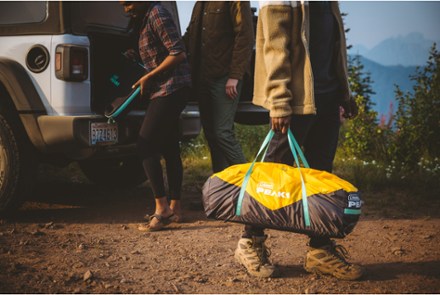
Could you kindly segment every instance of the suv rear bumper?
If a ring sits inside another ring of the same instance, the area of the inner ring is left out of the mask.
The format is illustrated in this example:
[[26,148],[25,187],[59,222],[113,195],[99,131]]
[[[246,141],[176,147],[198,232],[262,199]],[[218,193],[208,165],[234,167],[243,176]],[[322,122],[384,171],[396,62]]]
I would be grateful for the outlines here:
[[[118,122],[118,143],[107,145],[92,145],[90,138],[92,123],[106,123],[108,119],[101,115],[77,116],[54,116],[44,115],[38,116],[37,120],[42,138],[44,144],[39,148],[42,153],[59,153],[64,155],[71,159],[76,160],[84,159],[93,156],[97,151],[101,155],[105,155],[107,152],[113,156],[118,153],[125,154],[135,153],[135,145],[138,134],[139,128],[144,116],[144,112],[131,112],[123,122]],[[180,126],[183,139],[188,139],[196,137],[200,133],[201,127],[198,110],[190,105],[182,112]]]
[[[75,159],[82,159],[87,158],[94,154],[97,150],[105,149],[110,146],[92,145],[90,141],[91,124],[100,122],[103,123],[107,122],[106,118],[100,115],[82,116],[52,116],[44,115],[38,117],[37,120],[44,144],[42,151],[44,153],[59,153],[64,155],[68,158]],[[118,123],[118,142],[112,146],[119,146],[134,143],[136,136],[136,125],[127,119],[128,122]]]
[[269,111],[259,106],[254,105],[251,101],[241,101],[238,105],[237,110],[235,116],[235,122],[240,124],[251,125],[262,125],[269,124]]

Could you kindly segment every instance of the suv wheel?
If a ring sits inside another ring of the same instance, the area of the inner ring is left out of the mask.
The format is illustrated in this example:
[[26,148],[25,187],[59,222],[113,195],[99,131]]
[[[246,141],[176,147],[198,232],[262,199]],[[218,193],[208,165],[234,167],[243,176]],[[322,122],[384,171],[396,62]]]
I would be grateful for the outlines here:
[[146,176],[140,161],[137,156],[129,156],[121,158],[113,158],[95,159],[80,161],[79,163],[80,167],[89,180],[97,184],[108,187],[117,187],[121,188],[125,187],[138,185],[142,183],[146,180]]
[[11,111],[0,105],[0,212],[5,213],[20,206],[32,190],[37,170],[37,161],[29,142],[25,136],[24,131],[18,119]]

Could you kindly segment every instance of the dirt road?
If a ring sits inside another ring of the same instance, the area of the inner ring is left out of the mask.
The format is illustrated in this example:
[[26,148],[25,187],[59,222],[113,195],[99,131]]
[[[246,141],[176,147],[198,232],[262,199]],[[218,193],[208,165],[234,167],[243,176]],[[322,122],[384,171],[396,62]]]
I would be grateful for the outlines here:
[[146,186],[125,190],[102,189],[90,184],[72,182],[39,183],[32,199],[14,217],[0,220],[0,293],[277,293],[440,293],[440,218],[421,215],[404,218],[396,217],[380,218],[371,213],[363,216],[353,233],[341,242],[349,251],[352,257],[351,261],[363,264],[368,272],[361,281],[347,282],[306,273],[302,267],[306,250],[307,239],[300,235],[270,230],[268,244],[272,252],[271,260],[280,267],[280,276],[272,279],[256,279],[251,277],[241,268],[234,263],[233,252],[242,229],[240,225],[206,219],[201,207],[199,190],[186,191],[183,197],[185,218],[185,223],[171,225],[169,230],[153,233],[141,233],[136,229],[144,213],[152,211],[153,200]]

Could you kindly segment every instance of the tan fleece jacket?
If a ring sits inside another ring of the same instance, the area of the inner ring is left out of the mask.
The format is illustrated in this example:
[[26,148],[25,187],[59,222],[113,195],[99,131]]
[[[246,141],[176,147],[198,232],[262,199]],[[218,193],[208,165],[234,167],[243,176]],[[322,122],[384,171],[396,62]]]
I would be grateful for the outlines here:
[[[314,97],[313,76],[309,52],[309,8],[307,2],[293,1],[261,1],[257,27],[254,93],[253,103],[262,106],[270,111],[270,117],[283,117],[295,114],[316,114]],[[331,8],[338,24],[339,37],[337,42],[336,71],[340,81],[343,95],[341,104],[348,103],[351,98],[348,81],[348,75],[345,33],[338,3],[331,1]]]

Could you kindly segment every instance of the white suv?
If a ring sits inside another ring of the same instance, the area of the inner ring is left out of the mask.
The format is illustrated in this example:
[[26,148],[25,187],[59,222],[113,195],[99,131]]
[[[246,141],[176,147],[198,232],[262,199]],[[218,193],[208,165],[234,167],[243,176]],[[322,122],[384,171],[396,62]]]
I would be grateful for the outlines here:
[[[58,164],[66,164],[77,160],[84,173],[90,180],[100,184],[125,186],[138,184],[145,180],[144,172],[136,155],[135,144],[140,123],[144,115],[145,105],[141,104],[127,115],[126,119],[115,124],[109,124],[103,115],[106,105],[117,96],[129,91],[120,80],[136,74],[141,67],[128,63],[122,54],[136,42],[127,31],[129,19],[124,14],[118,1],[0,1],[0,213],[18,206],[30,192],[38,163],[42,161]],[[247,124],[260,124],[268,122],[267,112],[252,105],[252,79],[247,77],[243,87],[242,96],[236,117],[237,122]],[[201,130],[197,103],[189,102],[181,117],[182,138],[191,138],[197,136]],[[163,5],[172,13],[178,28],[180,28],[176,2],[163,0]]]

